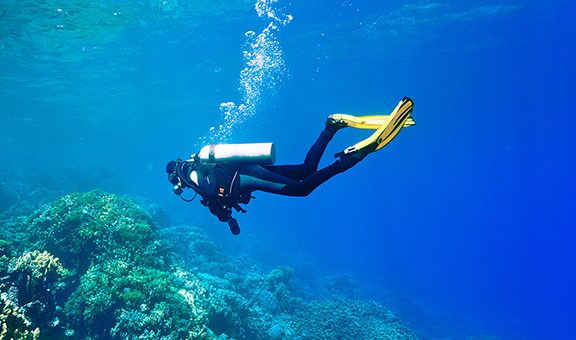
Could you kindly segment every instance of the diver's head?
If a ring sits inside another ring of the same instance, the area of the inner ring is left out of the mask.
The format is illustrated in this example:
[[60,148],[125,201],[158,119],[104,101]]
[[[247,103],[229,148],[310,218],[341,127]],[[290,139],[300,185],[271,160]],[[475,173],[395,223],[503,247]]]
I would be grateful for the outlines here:
[[173,192],[177,195],[181,195],[183,191],[185,185],[182,178],[182,174],[181,170],[184,162],[180,159],[175,159],[177,160],[172,160],[167,163],[166,168],[166,172],[168,175],[168,180],[173,186]]

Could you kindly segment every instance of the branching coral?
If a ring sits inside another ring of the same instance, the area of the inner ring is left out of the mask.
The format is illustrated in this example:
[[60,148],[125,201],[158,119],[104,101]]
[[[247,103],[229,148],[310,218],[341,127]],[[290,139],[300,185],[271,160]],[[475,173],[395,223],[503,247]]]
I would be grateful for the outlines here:
[[9,339],[27,340],[31,339],[35,340],[40,338],[40,329],[32,327],[32,323],[24,314],[21,307],[9,299],[7,293],[0,293],[0,340]]
[[64,277],[69,275],[69,271],[63,267],[59,259],[50,254],[46,251],[41,252],[38,250],[26,253],[15,260],[13,271],[18,272],[21,277],[26,277],[27,281],[26,286],[30,288],[40,285],[47,285],[53,283],[60,277]]
[[46,331],[46,335],[55,336],[63,331],[60,321],[63,316],[58,305],[57,297],[61,290],[65,288],[66,284],[66,280],[70,274],[68,270],[64,268],[59,259],[45,251],[41,252],[37,250],[28,252],[10,262],[7,279],[9,277],[10,288],[19,304],[26,307],[24,310],[27,317],[34,321],[35,325]]

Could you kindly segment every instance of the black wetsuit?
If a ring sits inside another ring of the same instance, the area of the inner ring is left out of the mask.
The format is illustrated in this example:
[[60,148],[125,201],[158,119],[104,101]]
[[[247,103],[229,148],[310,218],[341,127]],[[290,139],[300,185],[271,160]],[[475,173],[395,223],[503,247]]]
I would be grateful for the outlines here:
[[340,161],[337,161],[326,167],[318,170],[318,166],[321,158],[328,144],[337,130],[328,125],[323,131],[309,150],[306,156],[304,163],[297,165],[287,165],[263,166],[251,164],[242,166],[239,170],[240,178],[240,189],[241,193],[248,193],[256,191],[260,191],[289,196],[306,196],[323,183],[335,175],[346,170],[356,163],[350,161],[347,165]]
[[[190,167],[185,173],[185,181],[188,187],[195,189],[203,198],[202,203],[210,209],[211,213],[218,217],[220,221],[224,222],[231,219],[231,209],[242,210],[237,203],[248,203],[252,192],[260,191],[289,196],[306,196],[323,183],[335,175],[347,170],[361,159],[351,159],[347,161],[338,160],[328,166],[318,170],[320,160],[328,144],[338,129],[328,124],[306,154],[304,163],[296,165],[287,165],[267,166],[252,164],[241,164],[237,165],[225,163],[219,163],[211,167]],[[190,183],[190,175],[192,171],[197,171],[197,184]]]

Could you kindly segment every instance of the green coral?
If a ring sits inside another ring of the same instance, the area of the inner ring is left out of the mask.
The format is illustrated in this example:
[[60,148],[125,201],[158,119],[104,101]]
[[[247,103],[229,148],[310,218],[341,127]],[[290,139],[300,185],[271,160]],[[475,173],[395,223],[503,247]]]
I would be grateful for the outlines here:
[[[175,274],[148,267],[138,266],[120,261],[112,261],[103,265],[95,265],[82,277],[81,284],[71,296],[66,305],[66,311],[69,317],[80,328],[113,330],[112,334],[119,335],[122,339],[126,334],[123,329],[128,323],[123,319],[132,317],[136,313],[147,316],[146,328],[141,331],[154,330],[155,335],[173,338],[180,338],[185,333],[193,331],[197,326],[202,324],[203,316],[194,305],[193,293],[186,290],[182,281],[178,281]],[[131,330],[134,324],[130,324]]]
[[[65,302],[64,310],[69,324],[77,330],[76,335],[89,337],[108,334],[118,338],[125,338],[139,329],[139,336],[182,338],[187,334],[198,333],[202,327],[202,315],[198,315],[196,310],[190,308],[189,301],[190,291],[186,295],[184,284],[171,270],[175,265],[165,244],[161,242],[155,231],[155,224],[147,212],[132,200],[98,191],[67,195],[50,205],[44,207],[30,217],[31,240],[36,247],[47,249],[61,257],[66,264],[75,267],[79,282]],[[135,323],[129,320],[136,315],[145,315],[146,322]]]
[[163,251],[159,243],[155,242],[154,223],[148,213],[132,200],[98,191],[94,191],[86,193],[76,193],[67,195],[50,205],[45,206],[33,214],[29,219],[31,238],[37,248],[46,249],[60,257],[66,265],[78,268],[81,272],[86,271],[91,263],[103,261],[109,259],[122,259],[129,262],[153,261],[152,265],[161,264],[167,258],[161,256]]

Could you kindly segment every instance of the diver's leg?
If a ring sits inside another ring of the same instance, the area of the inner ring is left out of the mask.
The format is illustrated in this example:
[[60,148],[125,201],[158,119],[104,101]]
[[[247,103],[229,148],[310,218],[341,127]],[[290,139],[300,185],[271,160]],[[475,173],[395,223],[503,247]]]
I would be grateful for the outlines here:
[[283,188],[288,185],[297,185],[298,181],[267,169],[267,167],[256,165],[245,165],[239,169],[240,181],[240,190],[242,194],[249,193],[255,191],[262,191],[277,194],[281,194]]
[[264,166],[268,170],[283,176],[296,180],[303,180],[318,169],[319,162],[328,144],[340,127],[335,125],[327,124],[325,128],[309,150],[305,158],[304,163],[297,165]]
[[359,161],[345,162],[339,160],[324,168],[313,173],[304,179],[299,181],[287,177],[271,171],[261,166],[255,165],[248,165],[243,167],[239,170],[240,178],[241,192],[252,192],[258,190],[281,195],[292,196],[307,196],[320,185],[339,173],[343,172],[350,168]]

